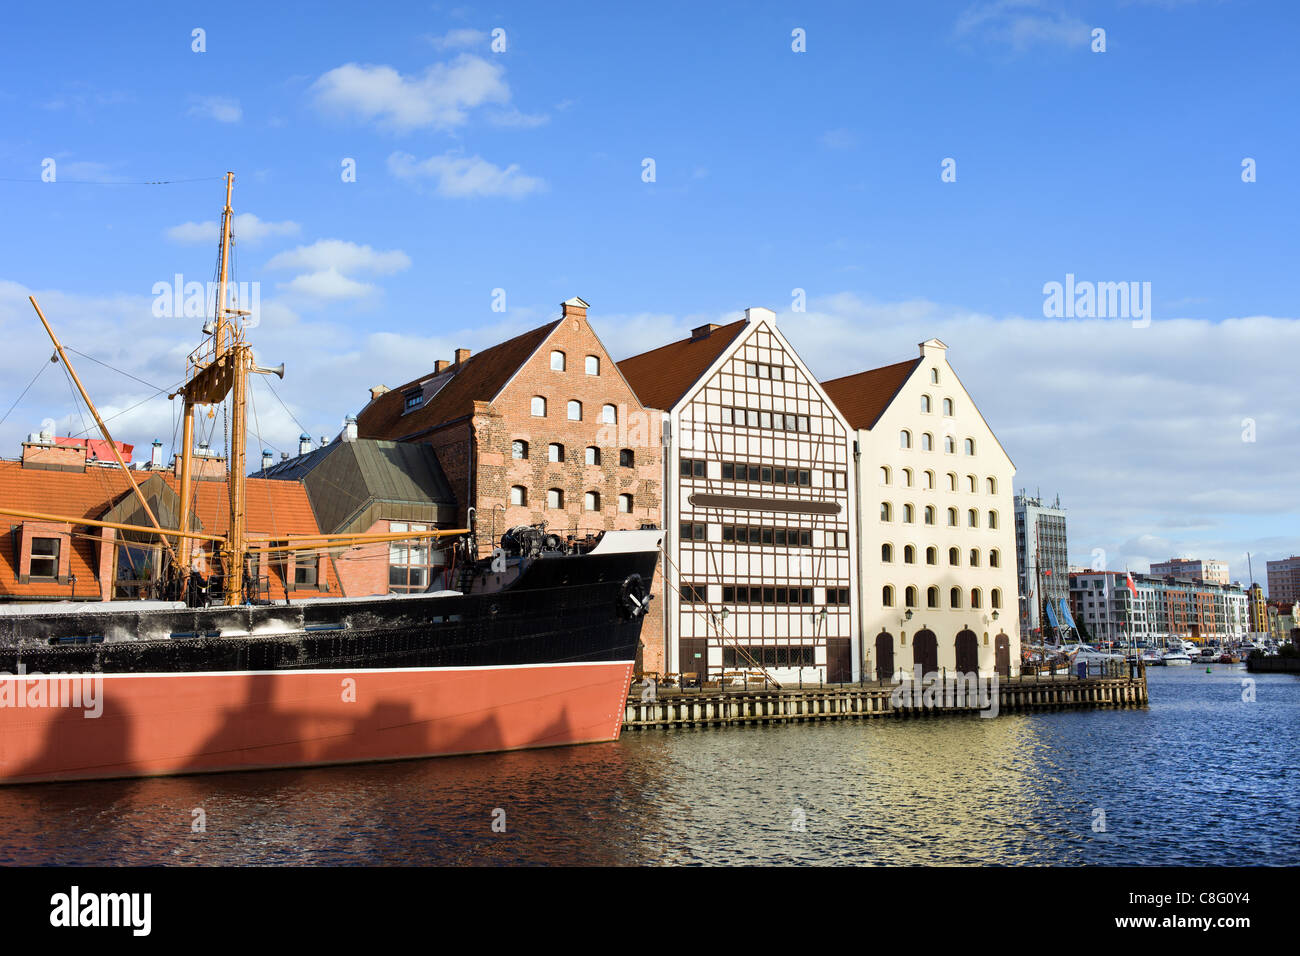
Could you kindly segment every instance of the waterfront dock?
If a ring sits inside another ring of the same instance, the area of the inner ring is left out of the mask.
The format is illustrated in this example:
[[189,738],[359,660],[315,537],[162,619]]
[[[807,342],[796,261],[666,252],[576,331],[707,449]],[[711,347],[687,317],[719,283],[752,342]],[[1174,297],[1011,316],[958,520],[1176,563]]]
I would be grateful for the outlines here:
[[1128,672],[1085,677],[1057,675],[1023,676],[1007,679],[980,678],[978,688],[957,687],[955,680],[937,681],[928,692],[907,682],[872,682],[780,688],[707,687],[696,689],[634,687],[625,707],[624,727],[637,729],[781,723],[876,717],[916,717],[949,714],[973,714],[992,709],[992,696],[997,695],[997,714],[1060,710],[1135,708],[1148,706],[1145,669],[1137,667]]

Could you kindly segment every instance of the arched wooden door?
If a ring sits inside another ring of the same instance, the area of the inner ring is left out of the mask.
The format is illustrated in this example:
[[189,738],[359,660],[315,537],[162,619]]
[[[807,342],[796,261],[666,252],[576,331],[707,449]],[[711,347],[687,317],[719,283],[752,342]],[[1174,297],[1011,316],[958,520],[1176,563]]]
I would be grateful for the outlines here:
[[978,640],[976,634],[968,629],[963,629],[956,637],[955,645],[956,669],[960,674],[978,673]]
[[892,679],[894,672],[894,640],[891,634],[882,631],[875,640],[876,680],[886,681]]
[[919,665],[922,676],[938,672],[937,638],[932,631],[925,629],[916,633],[913,639],[913,655],[914,665]]
[[995,639],[995,664],[997,672],[1002,678],[1010,678],[1010,662],[1009,639],[1007,633],[999,633]]

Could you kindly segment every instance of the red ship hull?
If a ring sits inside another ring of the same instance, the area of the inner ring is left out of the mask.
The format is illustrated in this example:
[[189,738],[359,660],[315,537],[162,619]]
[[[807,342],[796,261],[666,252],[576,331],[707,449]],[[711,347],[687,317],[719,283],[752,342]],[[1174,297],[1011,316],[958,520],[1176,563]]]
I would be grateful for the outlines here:
[[[441,668],[98,675],[100,692],[94,693],[96,676],[0,676],[0,783],[27,783],[311,766],[500,751],[615,740],[619,735],[634,662],[616,662]],[[52,706],[70,700],[77,706]]]

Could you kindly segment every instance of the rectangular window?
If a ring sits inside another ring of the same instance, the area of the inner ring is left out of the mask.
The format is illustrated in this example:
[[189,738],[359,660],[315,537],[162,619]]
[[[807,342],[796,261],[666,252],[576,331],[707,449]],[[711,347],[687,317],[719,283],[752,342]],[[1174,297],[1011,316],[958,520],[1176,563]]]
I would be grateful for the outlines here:
[[319,559],[314,555],[306,555],[300,554],[295,557],[294,568],[294,586],[299,587],[315,587],[317,583],[319,566]]
[[41,537],[36,537],[32,539],[31,554],[28,574],[32,578],[54,579],[58,577],[61,541],[57,538]]
[[683,601],[687,603],[707,603],[707,586],[695,584],[686,584],[682,586],[682,593]]
[[734,480],[735,468],[734,463],[728,462],[723,462],[721,470],[723,480]]

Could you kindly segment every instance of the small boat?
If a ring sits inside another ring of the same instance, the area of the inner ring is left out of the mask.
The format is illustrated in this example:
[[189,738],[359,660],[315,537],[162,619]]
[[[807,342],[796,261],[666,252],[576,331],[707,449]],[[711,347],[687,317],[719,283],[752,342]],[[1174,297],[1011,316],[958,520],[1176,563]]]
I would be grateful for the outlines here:
[[1164,664],[1163,657],[1160,652],[1153,648],[1148,648],[1143,651],[1140,658],[1147,666],[1160,666]]
[[1161,663],[1166,666],[1190,665],[1192,663],[1191,658],[1187,652],[1179,647],[1168,651],[1163,655]]

